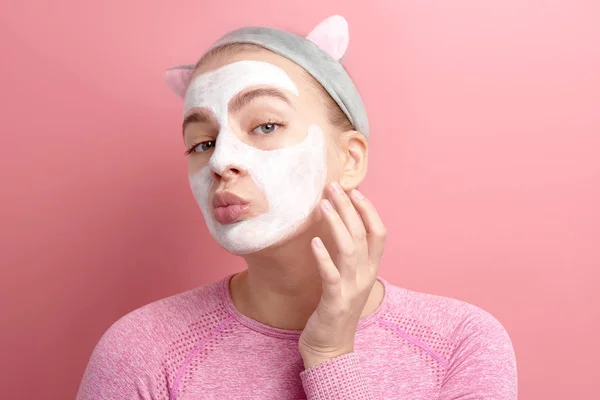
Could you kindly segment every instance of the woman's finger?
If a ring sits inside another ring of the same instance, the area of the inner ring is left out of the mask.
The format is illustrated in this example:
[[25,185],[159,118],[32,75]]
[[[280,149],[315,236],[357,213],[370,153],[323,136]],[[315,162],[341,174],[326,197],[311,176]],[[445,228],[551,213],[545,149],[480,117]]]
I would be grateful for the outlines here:
[[369,260],[371,265],[377,266],[382,256],[387,232],[385,227],[378,213],[372,203],[357,190],[353,189],[350,196],[355,207],[362,219],[364,223],[366,230],[369,253]]
[[337,182],[335,182],[330,185],[330,193],[333,204],[335,208],[356,244],[357,255],[359,263],[363,263],[368,262],[366,231],[363,221],[349,197]]
[[325,199],[321,203],[321,208],[325,219],[328,223],[332,232],[333,238],[338,249],[339,257],[335,264],[340,272],[342,278],[351,277],[349,278],[355,279],[356,275],[356,246],[354,240],[337,212],[333,207],[330,201]]
[[341,295],[341,276],[328,251],[319,237],[312,238],[311,246],[317,262],[322,282],[322,297],[327,300],[332,300]]

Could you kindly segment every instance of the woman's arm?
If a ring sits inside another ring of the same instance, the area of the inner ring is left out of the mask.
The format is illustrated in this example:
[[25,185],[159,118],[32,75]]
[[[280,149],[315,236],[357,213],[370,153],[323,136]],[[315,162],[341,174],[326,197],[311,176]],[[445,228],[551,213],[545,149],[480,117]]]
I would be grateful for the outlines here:
[[95,400],[99,399],[126,400],[138,399],[145,400],[156,398],[159,393],[154,393],[155,388],[161,387],[156,383],[158,370],[154,364],[156,359],[148,353],[146,348],[153,343],[153,338],[147,336],[142,328],[136,325],[135,320],[124,317],[112,325],[103,335],[93,350],[78,391],[76,400]]
[[[508,333],[498,320],[485,310],[469,304],[470,309],[467,318],[459,324],[452,338],[455,346],[443,379],[437,400],[469,399],[474,400],[517,400],[517,373],[515,353]],[[333,358],[306,369],[300,375],[305,392],[308,400],[343,399],[353,399],[357,400],[383,398],[402,400],[406,394],[394,393],[382,387],[376,389],[368,386],[361,370],[357,354],[353,352]],[[415,382],[404,382],[404,388],[415,387],[407,398],[424,398]],[[396,381],[401,382],[408,378],[398,371]],[[384,359],[378,364],[383,368],[390,364]],[[424,388],[428,393],[431,388]]]
[[300,375],[304,390],[308,400],[344,399],[365,400],[375,399],[373,392],[366,383],[361,372],[358,355],[352,352],[328,360],[305,370],[300,373]]
[[455,340],[456,345],[445,374],[440,393],[439,400],[464,399],[517,400],[517,370],[515,353],[508,333],[499,321],[488,312],[478,307],[473,307],[474,311],[468,320],[461,324],[460,333]]

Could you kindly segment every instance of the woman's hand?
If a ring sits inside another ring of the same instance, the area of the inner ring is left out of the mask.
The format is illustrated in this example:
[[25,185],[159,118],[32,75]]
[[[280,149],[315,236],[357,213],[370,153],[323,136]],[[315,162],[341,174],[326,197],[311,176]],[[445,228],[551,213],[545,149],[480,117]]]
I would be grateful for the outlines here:
[[329,188],[332,201],[324,200],[320,204],[323,216],[330,226],[338,251],[334,259],[328,252],[320,238],[316,237],[312,239],[312,248],[318,263],[322,284],[322,296],[316,309],[309,318],[299,340],[299,350],[303,358],[306,369],[332,358],[352,352],[354,348],[354,338],[359,320],[377,277],[378,266],[383,251],[386,234],[385,228],[373,205],[355,189],[348,196],[335,181]]

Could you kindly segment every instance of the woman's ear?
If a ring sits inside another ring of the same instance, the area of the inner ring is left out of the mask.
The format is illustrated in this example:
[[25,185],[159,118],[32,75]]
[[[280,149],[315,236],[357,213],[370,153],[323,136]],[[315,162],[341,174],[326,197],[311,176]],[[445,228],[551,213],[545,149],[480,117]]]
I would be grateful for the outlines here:
[[367,173],[368,155],[368,143],[364,135],[358,131],[351,130],[340,134],[339,139],[341,141],[340,145],[342,153],[341,158],[342,163],[339,183],[346,192],[356,188],[364,179]]

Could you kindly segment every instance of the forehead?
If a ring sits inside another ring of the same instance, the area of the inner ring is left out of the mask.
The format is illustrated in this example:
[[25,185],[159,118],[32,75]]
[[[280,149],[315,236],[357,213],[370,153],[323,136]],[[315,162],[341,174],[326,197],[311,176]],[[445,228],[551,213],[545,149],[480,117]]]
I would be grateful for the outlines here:
[[265,62],[278,67],[285,71],[294,81],[301,75],[303,69],[290,60],[271,51],[256,45],[246,48],[239,48],[233,47],[228,50],[216,53],[210,56],[199,64],[195,70],[192,79],[209,71],[215,70],[228,64],[246,60]]
[[184,113],[195,107],[225,107],[234,96],[247,88],[255,86],[271,86],[286,90],[298,96],[299,92],[297,86],[289,75],[280,67],[265,61],[251,60],[239,60],[199,74],[194,76],[186,93],[184,104]]

